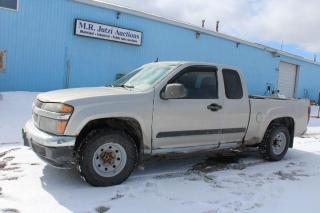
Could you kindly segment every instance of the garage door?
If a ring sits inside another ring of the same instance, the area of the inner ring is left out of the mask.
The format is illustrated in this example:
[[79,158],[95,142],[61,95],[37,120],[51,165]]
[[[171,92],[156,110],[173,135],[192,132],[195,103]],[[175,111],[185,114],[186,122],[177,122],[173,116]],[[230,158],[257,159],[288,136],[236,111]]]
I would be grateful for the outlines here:
[[297,65],[292,64],[284,62],[280,62],[279,67],[278,86],[278,88],[281,94],[285,95],[287,97],[294,97],[296,82],[297,69]]

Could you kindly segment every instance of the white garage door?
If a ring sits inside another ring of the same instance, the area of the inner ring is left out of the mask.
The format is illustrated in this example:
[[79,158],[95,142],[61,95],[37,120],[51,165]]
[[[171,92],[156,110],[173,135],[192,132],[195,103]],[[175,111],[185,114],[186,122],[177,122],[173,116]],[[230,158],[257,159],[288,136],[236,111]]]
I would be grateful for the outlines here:
[[292,64],[284,62],[280,62],[279,67],[278,86],[280,93],[281,94],[285,95],[287,97],[294,97],[296,81],[297,69],[297,65]]

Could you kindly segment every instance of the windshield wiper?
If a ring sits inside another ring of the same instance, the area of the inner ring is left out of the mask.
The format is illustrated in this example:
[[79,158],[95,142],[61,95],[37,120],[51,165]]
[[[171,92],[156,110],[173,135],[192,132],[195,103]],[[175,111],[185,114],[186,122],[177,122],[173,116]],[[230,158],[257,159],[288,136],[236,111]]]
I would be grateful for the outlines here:
[[120,84],[122,85],[113,85],[113,87],[122,87],[127,89],[130,88],[134,88],[134,86],[130,85]]

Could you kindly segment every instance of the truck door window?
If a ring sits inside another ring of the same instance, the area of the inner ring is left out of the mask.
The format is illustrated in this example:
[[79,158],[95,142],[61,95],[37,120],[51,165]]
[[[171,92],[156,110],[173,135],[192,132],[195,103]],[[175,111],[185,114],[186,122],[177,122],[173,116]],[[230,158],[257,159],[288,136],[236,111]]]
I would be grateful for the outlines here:
[[229,69],[223,69],[222,73],[223,73],[224,82],[225,90],[225,94],[228,99],[240,99],[243,97],[243,93],[241,81],[240,77],[237,71]]
[[172,81],[169,83],[179,83],[183,85],[184,85],[187,90],[187,96],[182,99],[217,99],[218,97],[218,92],[217,73],[217,69],[213,67],[207,67],[195,66],[193,67],[189,67],[182,71],[182,74],[180,75]]

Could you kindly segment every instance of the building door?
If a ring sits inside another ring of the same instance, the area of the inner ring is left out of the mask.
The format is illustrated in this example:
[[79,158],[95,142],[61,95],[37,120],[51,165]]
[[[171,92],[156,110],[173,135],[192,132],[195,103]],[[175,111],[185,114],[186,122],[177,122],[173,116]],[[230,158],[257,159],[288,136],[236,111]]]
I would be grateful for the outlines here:
[[285,62],[280,62],[279,67],[278,86],[279,92],[287,97],[291,98],[295,96],[296,81],[297,71],[297,65],[292,64]]

